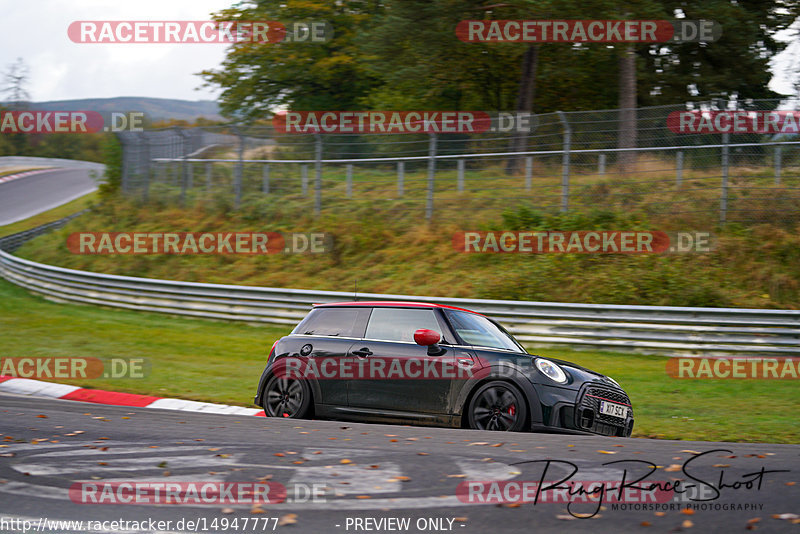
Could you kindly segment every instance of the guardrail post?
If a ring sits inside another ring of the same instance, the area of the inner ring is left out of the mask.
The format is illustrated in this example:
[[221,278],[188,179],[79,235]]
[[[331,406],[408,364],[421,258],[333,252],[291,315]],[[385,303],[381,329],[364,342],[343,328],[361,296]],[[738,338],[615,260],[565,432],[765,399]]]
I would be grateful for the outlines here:
[[682,187],[683,173],[684,155],[683,151],[677,151],[676,156],[676,183],[677,187]]
[[564,212],[568,211],[569,193],[570,165],[571,133],[571,128],[563,112],[557,111],[562,124],[564,127],[564,135],[562,160],[561,203],[561,211]]
[[528,155],[525,159],[525,189],[529,192],[532,188],[532,179],[533,157]]
[[308,166],[304,163],[301,167],[301,181],[302,193],[303,197],[308,196]]
[[605,175],[606,171],[606,155],[604,154],[599,154],[598,159],[598,174],[601,175]]
[[353,170],[353,164],[346,164],[346,194],[347,198],[352,198],[352,192]]
[[268,163],[263,165],[262,172],[262,192],[265,194],[269,194],[270,190],[270,166]]
[[729,133],[723,133],[722,136],[722,178],[720,204],[720,224],[723,225],[726,223],[728,205],[728,183],[729,161],[729,149],[728,145],[729,141]]
[[397,189],[399,197],[403,197],[404,193],[404,161],[397,161]]
[[436,160],[436,152],[437,138],[434,133],[429,133],[429,148],[428,171],[427,189],[426,212],[425,211],[426,220],[431,221],[433,214],[434,190],[434,183]]
[[464,188],[464,170],[465,164],[464,160],[460,159],[457,162],[457,186],[458,192],[463,192]]
[[779,146],[775,146],[774,164],[775,168],[775,185],[779,186],[781,183],[782,163],[781,158],[782,154],[781,153],[781,146],[777,145]]
[[212,163],[207,161],[205,165],[206,183],[206,191],[209,196],[212,188]]
[[323,148],[322,137],[318,132],[315,136],[315,185],[314,216],[319,216],[321,209],[321,169],[322,163],[321,164]]

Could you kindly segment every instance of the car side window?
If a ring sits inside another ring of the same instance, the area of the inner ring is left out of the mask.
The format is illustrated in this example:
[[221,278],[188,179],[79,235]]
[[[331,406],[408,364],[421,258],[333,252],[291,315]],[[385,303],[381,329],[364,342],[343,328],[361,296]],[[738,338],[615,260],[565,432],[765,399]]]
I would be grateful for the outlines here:
[[395,341],[414,342],[414,332],[419,329],[430,329],[442,333],[442,329],[436,317],[434,310],[430,309],[374,308],[370,317],[365,336],[366,339]]
[[356,308],[318,308],[311,311],[307,317],[291,332],[296,335],[312,335],[342,337],[361,337],[363,330],[363,323],[368,310]]

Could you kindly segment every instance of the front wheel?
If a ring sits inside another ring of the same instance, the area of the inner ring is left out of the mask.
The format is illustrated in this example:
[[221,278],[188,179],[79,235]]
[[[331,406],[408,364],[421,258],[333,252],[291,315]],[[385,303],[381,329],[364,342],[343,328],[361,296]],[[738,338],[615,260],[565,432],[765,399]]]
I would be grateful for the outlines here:
[[525,425],[527,410],[524,398],[517,388],[510,384],[502,381],[493,381],[483,385],[475,392],[468,406],[467,414],[469,427],[473,429],[503,431],[521,431]]
[[266,417],[303,418],[309,414],[311,405],[311,395],[309,385],[304,381],[295,379],[283,378],[272,376],[265,387],[263,395],[263,405]]

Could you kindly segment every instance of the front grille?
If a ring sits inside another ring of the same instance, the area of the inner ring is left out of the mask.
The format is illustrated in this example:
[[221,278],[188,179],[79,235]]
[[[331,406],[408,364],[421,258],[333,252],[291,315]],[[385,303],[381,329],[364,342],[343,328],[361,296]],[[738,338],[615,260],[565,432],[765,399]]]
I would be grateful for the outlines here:
[[601,399],[629,406],[629,417],[633,418],[633,412],[630,408],[630,398],[621,390],[603,385],[589,384],[582,389],[575,411],[576,417],[576,425],[582,429],[609,436],[626,436],[628,431],[626,426],[627,421],[620,418],[600,413],[599,407]]

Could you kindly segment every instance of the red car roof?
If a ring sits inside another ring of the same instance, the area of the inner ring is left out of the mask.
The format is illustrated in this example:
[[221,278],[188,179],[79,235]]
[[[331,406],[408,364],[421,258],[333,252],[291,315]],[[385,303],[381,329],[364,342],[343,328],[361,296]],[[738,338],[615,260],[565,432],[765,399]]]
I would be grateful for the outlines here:
[[406,308],[415,307],[438,308],[443,308],[457,310],[482,315],[476,312],[467,309],[432,303],[401,301],[347,301],[345,302],[340,302],[316,304],[312,306],[317,307],[359,306],[382,307],[395,307]]

